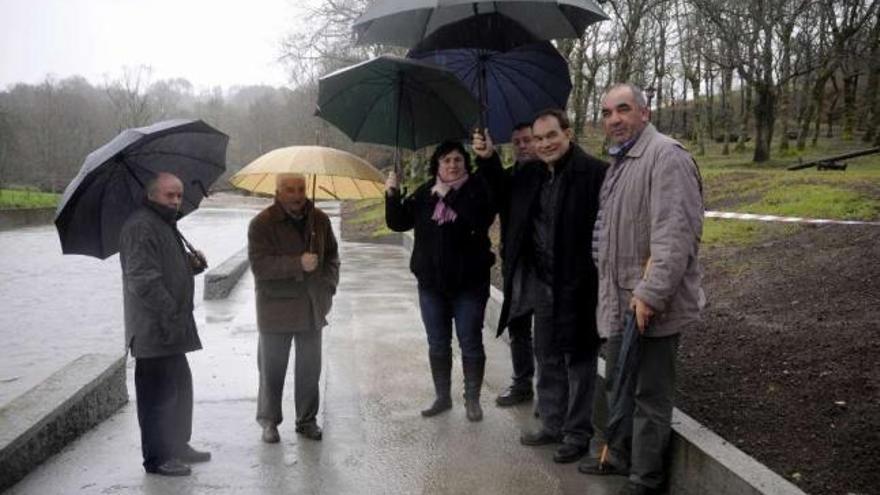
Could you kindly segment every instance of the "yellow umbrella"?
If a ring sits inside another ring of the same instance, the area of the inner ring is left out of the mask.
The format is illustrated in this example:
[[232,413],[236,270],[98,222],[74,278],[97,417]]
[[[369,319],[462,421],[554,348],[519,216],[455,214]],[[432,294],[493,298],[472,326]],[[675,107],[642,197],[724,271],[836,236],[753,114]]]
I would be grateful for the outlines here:
[[233,175],[229,180],[232,186],[253,192],[274,195],[276,187],[275,179],[278,174],[289,173],[298,173],[306,176],[307,192],[312,199],[332,199],[336,200],[378,198],[384,196],[384,178],[381,173],[367,161],[353,154],[332,148],[317,146],[292,146],[273,150],[259,157]]

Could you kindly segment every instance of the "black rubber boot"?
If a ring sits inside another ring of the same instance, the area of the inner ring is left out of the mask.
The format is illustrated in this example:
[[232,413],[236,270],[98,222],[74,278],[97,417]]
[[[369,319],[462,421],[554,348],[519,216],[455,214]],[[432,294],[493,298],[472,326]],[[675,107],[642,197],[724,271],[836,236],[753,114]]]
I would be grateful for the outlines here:
[[464,394],[466,414],[468,420],[474,422],[483,420],[483,412],[480,403],[480,395],[484,374],[485,362],[485,358],[466,358],[462,357],[462,363],[464,378]]
[[429,360],[431,372],[435,389],[435,399],[432,405],[428,408],[420,412],[423,417],[431,417],[451,409],[452,408],[451,393],[451,378],[452,358],[451,354],[437,355],[429,354]]

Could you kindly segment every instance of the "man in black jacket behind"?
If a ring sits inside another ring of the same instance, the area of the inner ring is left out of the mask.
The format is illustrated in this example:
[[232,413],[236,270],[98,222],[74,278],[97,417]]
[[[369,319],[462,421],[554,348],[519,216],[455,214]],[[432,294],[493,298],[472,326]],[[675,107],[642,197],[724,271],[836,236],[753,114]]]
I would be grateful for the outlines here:
[[[496,398],[496,404],[500,407],[508,407],[533,400],[534,395],[532,382],[535,370],[532,333],[532,314],[528,313],[509,320],[507,327],[510,340],[511,359],[513,372],[511,385]],[[517,175],[525,166],[541,166],[535,161],[534,148],[534,142],[531,127],[531,122],[524,122],[516,125],[512,131],[511,140],[515,161],[513,165],[504,171],[510,176]],[[500,219],[501,237],[504,238],[508,221],[506,208],[499,212]]]
[[473,145],[481,169],[492,184],[501,209],[506,209],[507,221],[503,240],[504,299],[498,330],[502,330],[515,318],[534,311],[535,323],[535,353],[538,365],[537,408],[543,425],[540,431],[522,434],[521,441],[525,446],[562,443],[553,458],[558,463],[574,462],[588,452],[592,435],[591,410],[599,339],[596,329],[595,309],[597,301],[598,281],[596,270],[590,258],[592,233],[598,209],[598,199],[607,164],[587,154],[573,142],[573,132],[566,114],[562,110],[551,109],[539,113],[532,125],[536,154],[544,166],[524,167],[519,174],[505,176],[489,135],[474,134]]

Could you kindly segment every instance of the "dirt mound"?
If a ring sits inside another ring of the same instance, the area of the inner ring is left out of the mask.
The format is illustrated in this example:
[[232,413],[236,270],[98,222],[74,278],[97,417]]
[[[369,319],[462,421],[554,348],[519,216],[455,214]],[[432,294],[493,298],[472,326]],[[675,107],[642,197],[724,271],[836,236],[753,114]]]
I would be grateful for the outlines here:
[[811,494],[880,493],[880,312],[880,231],[877,227],[826,226],[808,227],[793,235],[743,249],[715,249],[704,252],[705,286],[710,300],[701,329],[682,336],[679,407]]

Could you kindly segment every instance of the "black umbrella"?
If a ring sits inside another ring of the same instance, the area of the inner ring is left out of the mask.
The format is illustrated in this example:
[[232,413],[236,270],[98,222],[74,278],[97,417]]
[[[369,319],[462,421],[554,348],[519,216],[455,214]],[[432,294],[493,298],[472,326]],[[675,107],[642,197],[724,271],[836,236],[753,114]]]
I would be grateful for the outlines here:
[[637,380],[637,370],[640,357],[641,335],[637,326],[635,314],[629,310],[625,317],[621,346],[612,374],[614,380],[611,395],[609,399],[609,418],[605,430],[606,444],[600,455],[600,466],[606,463],[608,448],[619,435],[624,435],[632,431],[635,388]]
[[447,69],[423,62],[391,56],[382,56],[335,72],[320,78],[317,115],[338,128],[354,141],[382,144],[414,150],[447,139],[468,137],[471,128],[478,120],[479,108],[475,99],[454,74]]
[[509,141],[513,127],[522,122],[530,122],[536,113],[547,108],[565,108],[572,87],[567,63],[550,42],[545,41],[515,48],[504,52],[478,48],[451,49],[424,51],[417,47],[411,51],[408,57],[436,64],[447,68],[457,75],[482,104],[481,128],[488,127],[493,140],[498,143],[504,143]]
[[185,186],[181,212],[184,216],[196,209],[212,184],[225,170],[225,159],[228,136],[199,120],[178,119],[160,122],[150,126],[125,130],[108,143],[88,155],[77,175],[66,188],[56,212],[55,221],[64,254],[82,254],[104,259],[118,252],[118,238],[122,225],[131,212],[140,206],[145,197],[145,184],[160,172],[169,172],[179,177]]
[[[568,38],[579,38],[589,24],[608,18],[593,0],[376,0],[353,25],[359,43],[383,43],[411,47],[437,33],[433,49],[468,47],[479,47],[501,49],[541,40]],[[521,26],[525,33],[508,33],[511,23]],[[488,16],[470,23],[459,23],[478,16]],[[498,36],[503,37],[503,41],[491,41]]]

